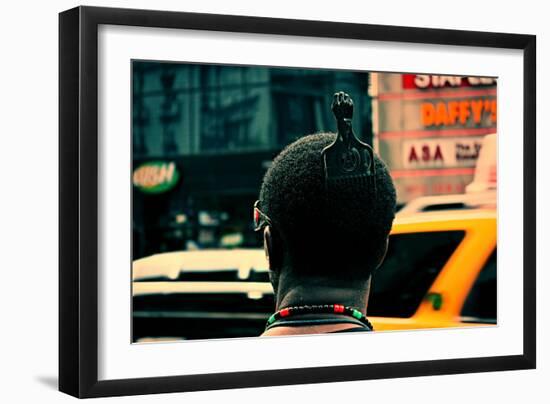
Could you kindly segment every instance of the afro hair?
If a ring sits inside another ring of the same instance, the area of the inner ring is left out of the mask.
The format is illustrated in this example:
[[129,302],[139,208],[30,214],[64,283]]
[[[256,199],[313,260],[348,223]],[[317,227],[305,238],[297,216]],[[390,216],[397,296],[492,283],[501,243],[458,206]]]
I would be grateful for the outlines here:
[[372,192],[368,185],[359,184],[352,186],[337,185],[326,188],[325,183],[322,150],[336,140],[336,133],[320,133],[303,137],[286,147],[274,160],[264,177],[260,191],[260,209],[270,218],[274,232],[281,239],[288,266],[298,275],[314,275],[340,279],[367,279],[384,256],[387,240],[395,214],[396,194],[393,182],[384,162],[375,153],[376,193]]

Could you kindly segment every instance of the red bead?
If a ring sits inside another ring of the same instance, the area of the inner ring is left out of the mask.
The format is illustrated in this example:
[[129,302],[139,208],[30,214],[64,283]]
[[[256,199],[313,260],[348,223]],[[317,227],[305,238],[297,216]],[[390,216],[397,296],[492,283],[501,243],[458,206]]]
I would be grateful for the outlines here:
[[290,314],[290,310],[287,308],[280,310],[280,316],[282,317],[286,317]]
[[334,305],[334,312],[337,313],[343,313],[344,311],[344,306],[342,305]]

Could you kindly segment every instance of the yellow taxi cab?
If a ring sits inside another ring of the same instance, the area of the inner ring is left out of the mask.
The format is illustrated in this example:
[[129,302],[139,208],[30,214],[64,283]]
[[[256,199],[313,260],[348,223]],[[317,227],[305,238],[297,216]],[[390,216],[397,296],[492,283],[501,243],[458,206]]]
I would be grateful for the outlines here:
[[389,249],[385,262],[375,273],[367,313],[376,331],[407,329],[456,327],[455,326],[496,324],[496,210],[472,210],[425,212],[396,218],[392,230]]
[[490,134],[484,137],[473,180],[467,187],[464,194],[428,196],[421,197],[407,203],[398,213],[392,229],[390,248],[386,261],[374,277],[374,285],[369,302],[368,314],[376,330],[387,330],[454,327],[459,326],[497,324],[497,286],[496,268],[497,220],[496,203],[497,199],[496,134]]

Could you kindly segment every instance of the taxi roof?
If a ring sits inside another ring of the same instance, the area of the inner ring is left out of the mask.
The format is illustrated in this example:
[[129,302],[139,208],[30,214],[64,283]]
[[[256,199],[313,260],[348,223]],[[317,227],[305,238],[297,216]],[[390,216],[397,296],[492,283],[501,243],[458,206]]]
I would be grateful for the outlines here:
[[413,214],[401,216],[397,214],[393,224],[394,226],[404,224],[427,222],[458,221],[473,220],[496,219],[497,213],[495,209],[459,209],[455,210],[444,210],[424,212],[417,212]]

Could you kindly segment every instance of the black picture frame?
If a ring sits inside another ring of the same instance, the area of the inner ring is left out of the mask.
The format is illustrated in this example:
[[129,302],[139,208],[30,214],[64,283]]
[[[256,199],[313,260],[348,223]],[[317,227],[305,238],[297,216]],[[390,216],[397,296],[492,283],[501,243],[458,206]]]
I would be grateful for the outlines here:
[[[77,397],[96,397],[314,383],[480,372],[536,368],[536,163],[535,156],[536,36],[528,35],[403,27],[299,20],[142,10],[83,7],[79,7],[60,13],[59,18],[59,251],[59,390]],[[301,36],[448,45],[517,49],[523,51],[524,74],[523,107],[523,184],[524,253],[523,282],[523,325],[523,351],[522,355],[323,367],[289,369],[99,381],[98,376],[98,91],[98,28],[100,24]]]

